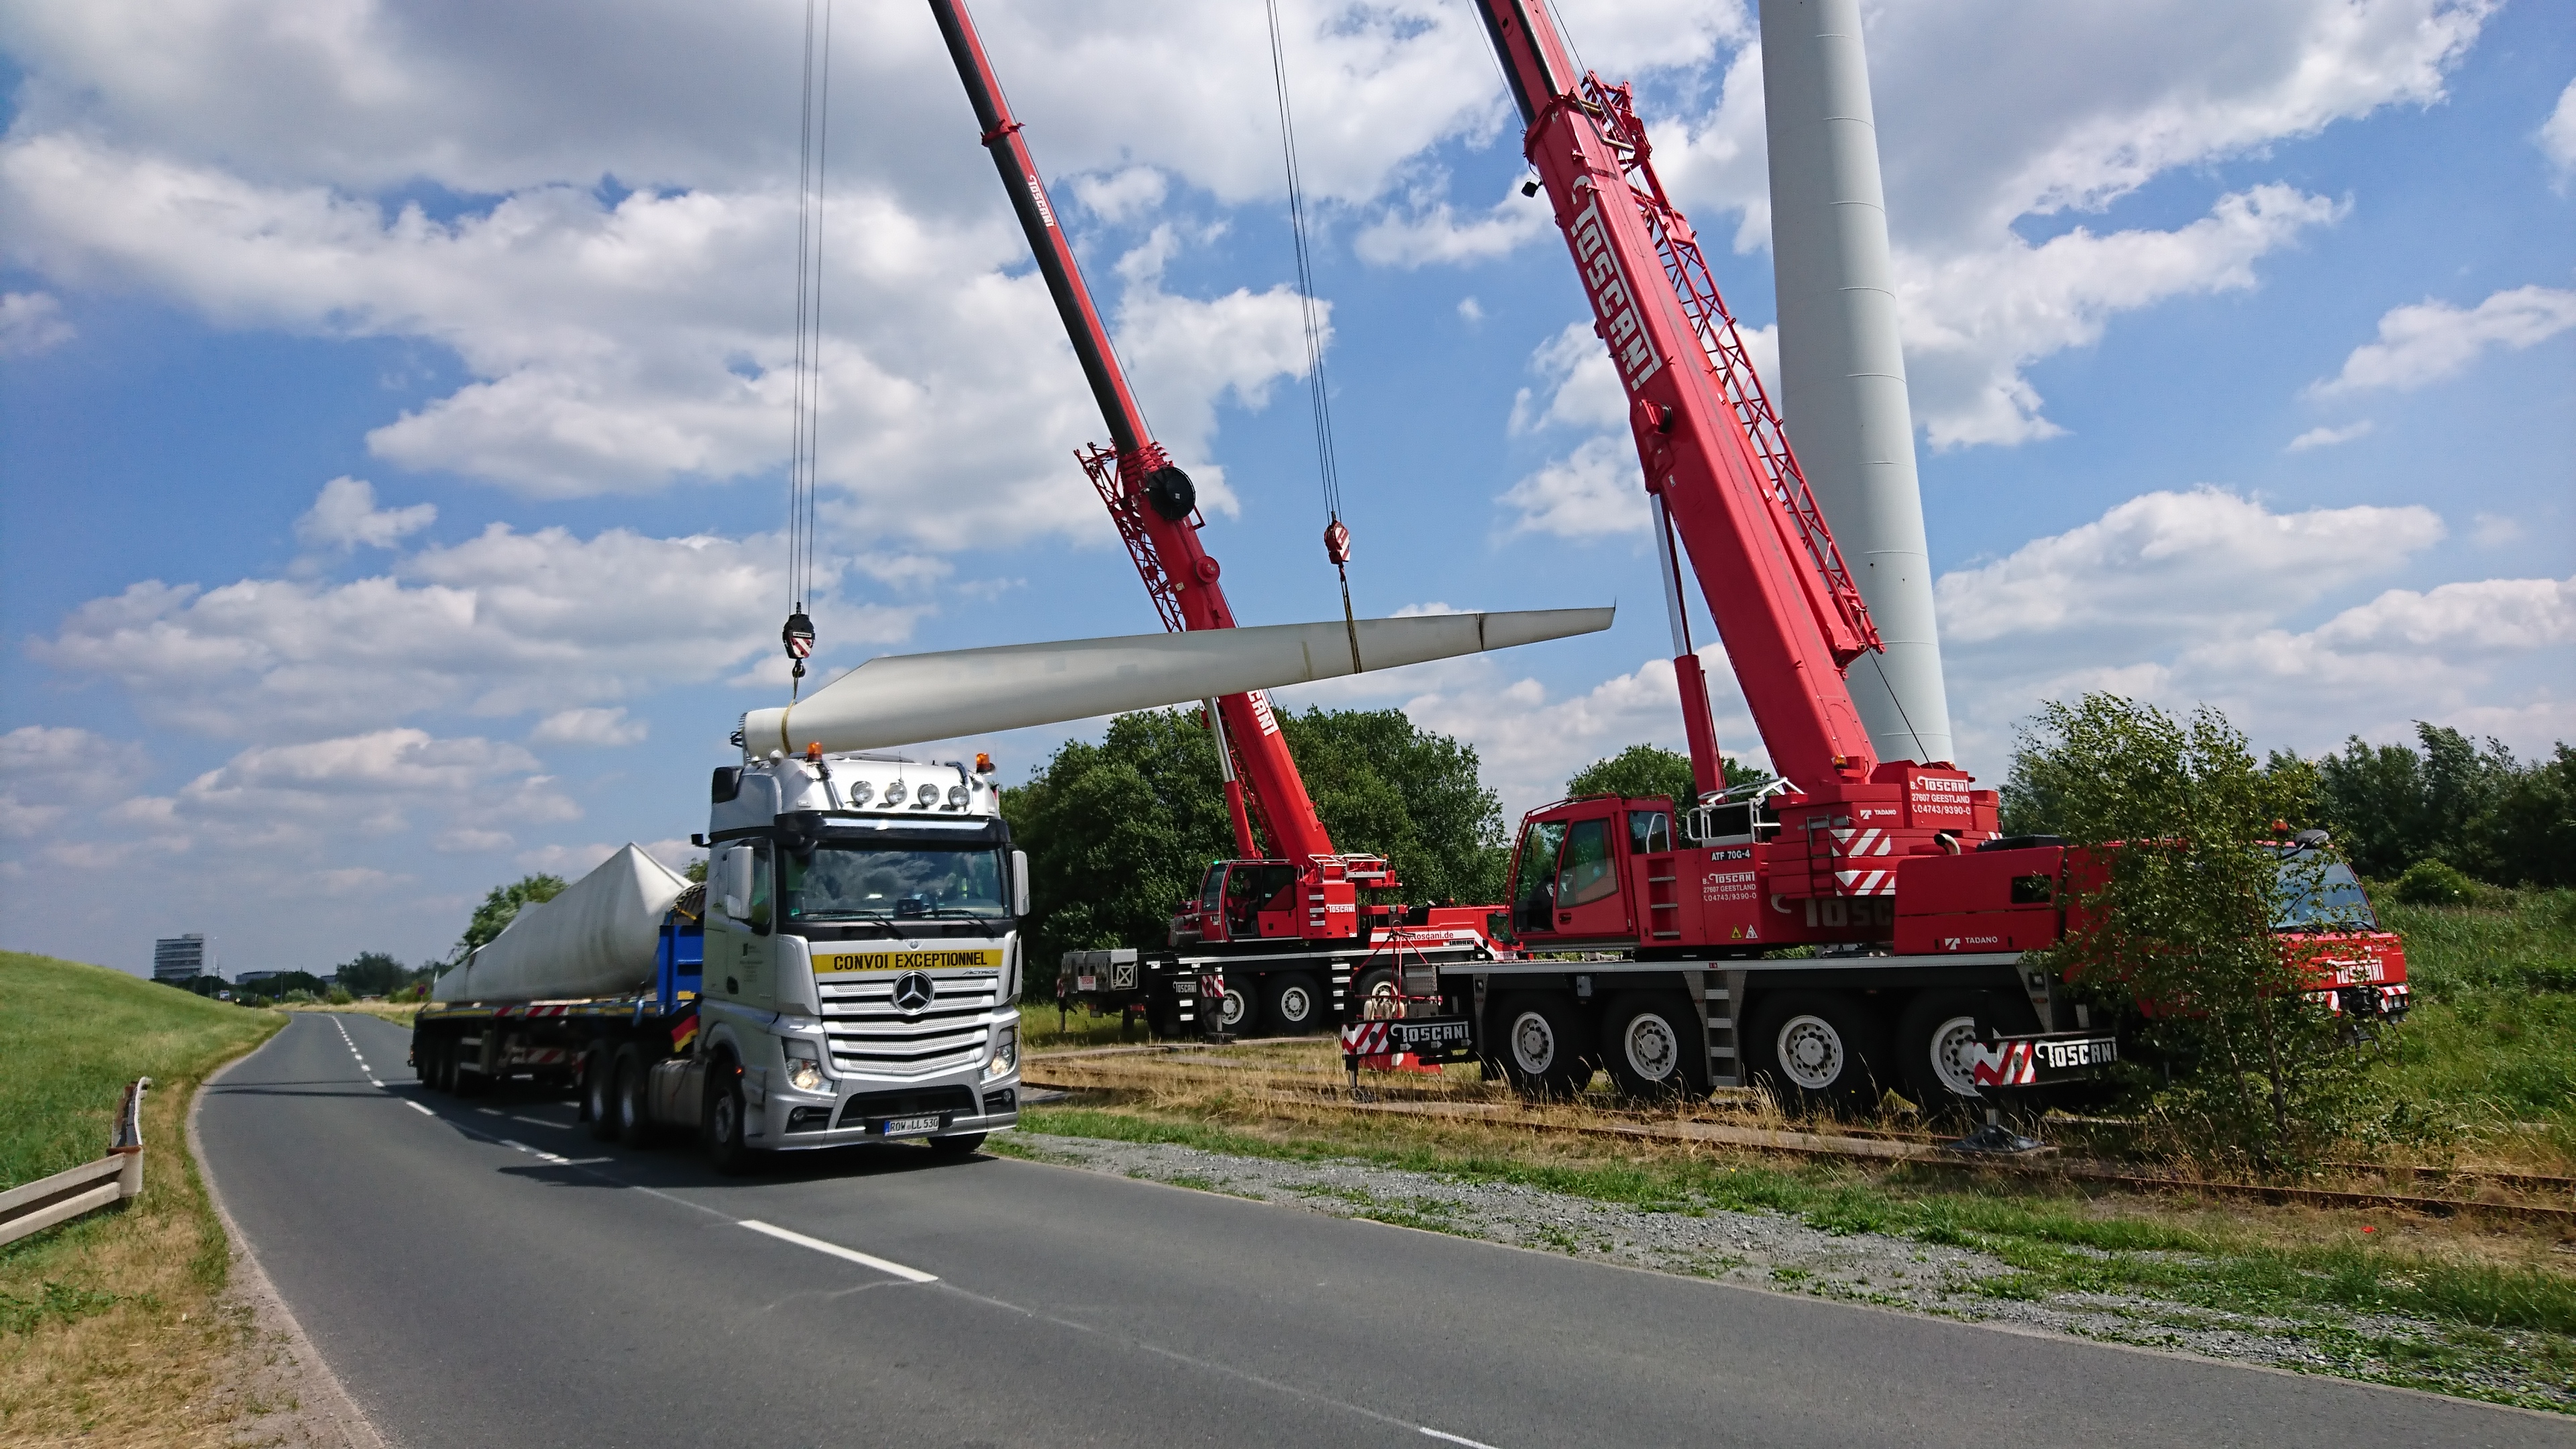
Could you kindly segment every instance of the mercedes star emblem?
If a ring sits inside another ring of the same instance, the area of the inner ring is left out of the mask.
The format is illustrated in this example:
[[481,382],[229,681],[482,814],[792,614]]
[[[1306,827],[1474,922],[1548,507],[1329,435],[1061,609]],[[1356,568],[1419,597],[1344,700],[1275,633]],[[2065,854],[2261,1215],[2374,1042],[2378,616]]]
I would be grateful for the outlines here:
[[911,971],[901,976],[894,985],[892,999],[897,1009],[907,1014],[916,1014],[927,1008],[934,998],[935,990],[932,978],[922,971]]

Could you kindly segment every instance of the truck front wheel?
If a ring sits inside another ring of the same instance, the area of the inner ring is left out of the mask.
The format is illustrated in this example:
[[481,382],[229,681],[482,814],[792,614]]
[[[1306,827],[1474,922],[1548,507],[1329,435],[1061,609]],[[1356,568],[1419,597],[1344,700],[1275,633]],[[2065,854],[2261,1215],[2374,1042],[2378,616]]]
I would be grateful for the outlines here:
[[709,1071],[703,1134],[710,1159],[719,1172],[736,1175],[750,1171],[756,1156],[746,1141],[747,1108],[741,1085],[742,1068],[730,1058],[720,1058]]
[[927,1147],[933,1157],[940,1160],[961,1160],[974,1154],[986,1140],[986,1133],[977,1132],[928,1139]]

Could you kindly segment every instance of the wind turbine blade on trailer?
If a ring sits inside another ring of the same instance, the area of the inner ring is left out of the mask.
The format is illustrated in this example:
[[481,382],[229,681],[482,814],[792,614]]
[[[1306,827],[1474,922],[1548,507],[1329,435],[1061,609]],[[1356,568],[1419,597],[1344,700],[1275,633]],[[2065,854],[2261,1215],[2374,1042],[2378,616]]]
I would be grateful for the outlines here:
[[[756,755],[775,748],[796,755],[817,742],[828,752],[877,749],[1145,709],[1351,675],[1351,643],[1343,620],[1016,645],[872,659],[789,707],[751,711],[743,721],[745,748]],[[1358,621],[1359,652],[1369,672],[1604,630],[1613,620],[1612,607],[1419,616]]]

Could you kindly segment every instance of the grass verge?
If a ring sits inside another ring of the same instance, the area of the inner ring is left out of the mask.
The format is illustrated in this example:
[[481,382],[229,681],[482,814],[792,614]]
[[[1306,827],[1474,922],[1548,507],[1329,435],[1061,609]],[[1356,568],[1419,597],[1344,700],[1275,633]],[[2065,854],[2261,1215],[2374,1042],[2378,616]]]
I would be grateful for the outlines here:
[[[1792,1166],[1705,1150],[1619,1151],[1494,1127],[1336,1120],[1284,1121],[1215,1104],[1196,1112],[1078,1106],[1029,1108],[1021,1120],[1033,1132],[1131,1142],[1168,1142],[1232,1155],[1304,1161],[1355,1160],[1459,1180],[1518,1184],[1652,1213],[1767,1212],[1785,1214],[1830,1233],[1877,1233],[1983,1251],[2010,1269],[1977,1285],[1987,1297],[2044,1300],[2062,1295],[2113,1306],[2135,1329],[2116,1335],[2133,1342],[2163,1342],[2160,1326],[2210,1314],[2258,1322],[2301,1343],[2312,1370],[2563,1412],[2576,1410],[2576,1277],[2549,1233],[2508,1229],[2482,1232],[2379,1214],[2199,1206],[2125,1195],[2090,1194],[2063,1184],[1996,1182],[1921,1167],[1880,1170],[1840,1162]],[[1404,1203],[1399,1218],[1364,1207],[1361,1214],[1439,1230],[1473,1231]],[[1005,1136],[991,1142],[997,1152],[1028,1151]]]
[[155,1081],[145,1100],[146,1187],[138,1198],[0,1248],[0,1442],[118,1445],[229,1445],[243,1417],[264,1411],[245,1369],[256,1344],[248,1313],[222,1299],[232,1257],[183,1133],[187,1109],[207,1073],[273,1034],[284,1017],[205,999],[101,967],[0,951],[0,1113],[0,1186],[24,1183],[99,1157],[110,1143],[113,1112],[123,1085],[138,1075]]
[[2576,1176],[2576,891],[2486,891],[2482,904],[2464,907],[2382,906],[2383,923],[2404,935],[2416,1004],[2384,1053],[2371,1081],[2382,1108],[2379,1132],[2398,1146],[2469,1155],[2485,1164]]

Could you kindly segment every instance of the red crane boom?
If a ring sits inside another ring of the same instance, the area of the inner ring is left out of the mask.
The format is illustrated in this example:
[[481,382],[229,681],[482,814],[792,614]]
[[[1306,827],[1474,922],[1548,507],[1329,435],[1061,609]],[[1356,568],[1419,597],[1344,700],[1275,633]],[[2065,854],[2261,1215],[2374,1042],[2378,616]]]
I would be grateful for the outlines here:
[[1545,188],[1631,406],[1630,421],[1652,503],[1676,651],[1675,664],[1697,782],[1704,795],[1723,780],[1700,669],[1687,639],[1674,538],[1691,565],[1775,768],[1797,791],[1778,802],[1782,833],[1769,852],[1769,891],[1791,897],[1893,895],[1893,858],[1948,836],[1973,839],[1993,831],[1993,797],[1950,766],[1878,761],[1842,671],[1879,644],[1879,638],[1716,286],[1690,225],[1665,195],[1628,90],[1577,70],[1546,11],[1523,0],[1481,0],[1480,8],[1526,128],[1525,154]]
[[[974,108],[978,124],[1110,434],[1111,446],[1077,450],[1167,628],[1178,631],[1234,627],[1236,623],[1220,585],[1220,566],[1201,544],[1194,484],[1151,436],[1028,148],[971,18],[958,0],[931,0],[931,7]],[[1216,700],[1228,799],[1240,854],[1260,856],[1251,825],[1256,821],[1273,854],[1296,863],[1336,854],[1262,692]]]

